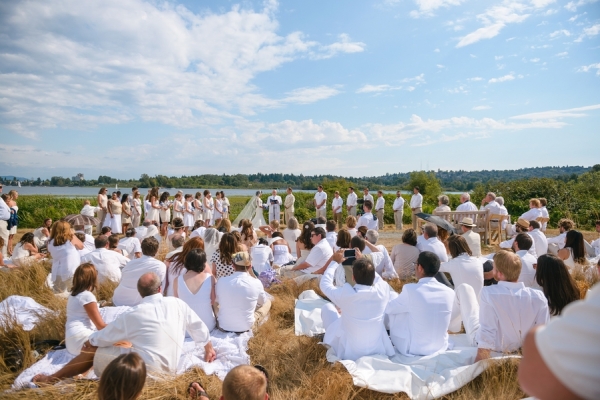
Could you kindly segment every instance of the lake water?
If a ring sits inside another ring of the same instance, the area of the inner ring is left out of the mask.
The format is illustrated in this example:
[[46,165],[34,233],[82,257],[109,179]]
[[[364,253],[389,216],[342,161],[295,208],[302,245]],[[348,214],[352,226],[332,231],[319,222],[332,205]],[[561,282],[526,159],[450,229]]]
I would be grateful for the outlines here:
[[[56,187],[24,186],[20,187],[4,185],[3,194],[13,189],[17,190],[22,195],[47,195],[77,197],[95,197],[98,193],[100,187]],[[213,195],[218,190],[223,190],[227,196],[253,196],[258,189],[208,189]],[[185,193],[195,194],[197,191],[203,192],[206,188],[188,188],[186,189],[180,189]],[[179,188],[169,188],[165,190],[172,195],[176,194]],[[118,188],[123,193],[131,193],[131,188]],[[144,196],[148,190],[147,188],[140,188],[140,193]],[[270,194],[271,188],[265,188],[261,191],[266,194]],[[294,192],[316,192],[316,190],[300,190],[298,189]],[[109,193],[118,190],[113,187],[108,187]],[[395,191],[384,190],[384,194],[393,194]],[[460,192],[445,192],[445,194],[460,194]],[[279,194],[284,194],[285,190],[279,190]],[[403,194],[408,194],[408,191],[403,191]],[[377,192],[371,192],[374,196]],[[358,193],[360,198],[362,193]]]

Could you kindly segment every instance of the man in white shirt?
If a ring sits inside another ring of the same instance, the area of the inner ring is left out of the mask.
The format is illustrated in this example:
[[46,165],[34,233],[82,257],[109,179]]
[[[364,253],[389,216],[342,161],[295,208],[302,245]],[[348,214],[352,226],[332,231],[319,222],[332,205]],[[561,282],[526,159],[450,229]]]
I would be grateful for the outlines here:
[[396,196],[397,196],[393,204],[394,219],[395,223],[396,230],[402,232],[403,230],[402,217],[403,219],[403,210],[405,202],[401,195],[401,191],[397,191]]
[[383,196],[383,192],[380,190],[378,190],[377,195],[377,201],[375,207],[378,223],[378,229],[383,229],[384,227],[384,215],[385,199]]
[[534,326],[544,324],[549,320],[549,313],[547,301],[542,291],[526,287],[523,283],[517,281],[521,271],[521,261],[518,255],[508,251],[501,250],[494,255],[494,278],[498,281],[497,285],[486,286],[482,289],[479,303],[472,287],[466,284],[459,286],[456,290],[456,295],[460,304],[463,323],[468,338],[473,346],[479,346],[475,362],[490,357],[490,352],[512,352],[519,349],[527,332]]
[[313,201],[314,204],[316,209],[316,216],[317,218],[321,217],[326,218],[326,211],[327,193],[323,191],[323,189],[322,185],[319,185]]
[[332,220],[328,220],[326,224],[326,239],[327,241],[334,250],[336,245],[337,240],[336,223]]
[[495,193],[491,192],[488,192],[484,199],[482,200],[480,210],[481,211],[489,210],[489,214],[500,214],[501,209],[499,205],[496,201],[496,197]]
[[[545,198],[539,198],[540,204],[540,208],[541,216],[544,218],[549,218],[549,213],[547,209],[547,199]],[[546,232],[547,224],[547,222],[544,222],[541,227],[542,232]]]
[[288,187],[284,205],[285,209],[284,213],[285,221],[286,222],[293,218],[295,209],[294,207],[295,201],[295,197],[292,192],[293,192],[291,187]]
[[419,254],[415,271],[418,283],[405,284],[399,296],[388,304],[385,312],[389,319],[390,337],[397,352],[403,355],[425,356],[433,355],[448,349],[448,331],[454,298],[454,291],[446,286],[438,282],[434,277],[438,272],[440,267],[440,259],[433,253],[427,251]]
[[194,341],[196,345],[203,346],[205,351],[204,362],[213,362],[216,358],[216,353],[210,341],[210,334],[205,324],[186,303],[175,297],[165,297],[161,292],[161,281],[157,275],[151,272],[142,275],[136,285],[139,291],[138,295],[143,298],[139,305],[120,315],[101,330],[92,333],[84,344],[80,354],[54,375],[38,375],[32,379],[37,383],[50,383],[84,373],[93,367],[96,375],[101,376],[108,364],[124,352],[123,347],[130,347],[144,359],[148,373],[155,377],[164,376],[172,377],[176,372],[182,352],[186,331]]
[[[85,200],[84,205],[80,212],[81,216],[82,215],[88,216],[93,218],[96,212],[98,211],[99,207],[92,207],[89,200]],[[84,229],[85,234],[90,235],[92,235],[92,225],[86,225],[85,224]]]
[[185,236],[181,235],[173,235],[170,240],[171,240],[171,245],[173,249],[173,250],[166,254],[164,260],[168,260],[175,255],[182,252],[183,251],[183,247],[185,243]]
[[521,260],[521,272],[518,278],[517,282],[523,282],[526,287],[540,289],[535,280],[535,276],[537,265],[537,259],[527,251],[532,247],[534,243],[531,237],[525,233],[518,233],[513,244],[513,249]]
[[154,272],[159,278],[161,282],[165,279],[166,267],[164,263],[154,258],[158,251],[159,247],[158,241],[153,237],[148,237],[142,241],[141,245],[143,257],[132,260],[123,268],[121,280],[114,292],[113,297],[113,303],[117,306],[134,306],[140,303],[142,299],[137,289],[137,282],[143,274],[150,272]]
[[[82,241],[85,250],[87,250],[88,251],[84,252],[86,254],[95,250],[96,249],[94,237],[84,232],[84,225],[75,225],[73,228],[76,234],[77,233],[81,233],[85,235],[83,240]],[[105,235],[106,237],[110,236],[110,233],[109,235]]]
[[[508,217],[508,212],[505,206],[504,205],[504,198],[500,196],[496,196],[496,202],[498,205],[499,214],[502,215],[507,215]],[[502,228],[503,232],[505,230],[508,223],[508,219],[504,219],[502,222]]]
[[[454,287],[458,287],[463,284],[469,284],[473,289],[479,302],[480,293],[484,283],[484,266],[483,259],[474,256],[464,237],[459,235],[453,235],[448,238],[448,248],[452,257],[448,262],[441,263],[440,272],[450,273]],[[450,332],[456,332],[460,331],[462,321],[461,316],[460,305],[457,298],[455,297],[449,329]]]
[[357,196],[355,192],[353,187],[349,187],[348,189],[349,193],[347,197],[346,206],[348,215],[355,216],[357,215],[357,209],[356,211],[357,203]]
[[533,240],[535,251],[538,257],[547,253],[548,249],[548,243],[547,239],[545,235],[541,230],[541,226],[540,222],[535,220],[531,220],[529,228],[529,235]]
[[322,307],[321,312],[325,334],[323,342],[332,348],[337,357],[344,360],[356,360],[360,357],[379,354],[390,356],[394,354],[393,346],[385,330],[384,321],[384,312],[388,303],[396,293],[390,287],[375,271],[373,264],[367,259],[359,258],[352,264],[352,271],[354,286],[347,282],[341,287],[336,287],[333,282],[336,271],[344,260],[342,249],[333,255],[333,259],[325,271],[320,283],[320,288],[323,292],[332,302]]
[[359,218],[357,223],[356,228],[357,229],[364,225],[367,229],[371,229],[378,230],[378,223],[371,212],[372,207],[372,203],[370,200],[366,200],[363,205],[364,214]]
[[369,200],[373,205],[375,202],[373,197],[369,192],[369,188],[364,188],[363,190],[364,198],[363,196],[363,201]]
[[558,251],[565,247],[566,235],[569,230],[573,229],[575,225],[573,221],[565,218],[558,221],[558,227],[560,234],[554,237],[547,238],[548,246],[548,252],[556,255]]
[[[393,265],[391,258],[387,249],[384,245],[377,245],[379,234],[376,230],[370,229],[367,232],[365,237],[367,246],[363,252],[363,254],[371,254],[375,250],[370,247],[375,247],[382,255],[381,259],[377,264],[374,259],[375,268],[377,273],[381,276],[386,279],[392,279],[398,277]],[[372,246],[367,245],[371,244]]]
[[250,248],[250,253],[252,264],[253,269],[259,274],[264,271],[271,269],[274,259],[273,252],[266,239],[262,237],[258,239],[258,243]]
[[122,275],[121,270],[130,260],[122,255],[114,251],[108,250],[108,238],[100,234],[95,240],[95,250],[87,254],[81,258],[81,263],[90,263],[94,265],[98,273],[98,282],[101,283],[106,280],[110,280],[116,283],[119,283]]
[[560,317],[553,318],[546,326],[537,326],[530,330],[523,343],[523,356],[520,362],[518,376],[520,386],[529,395],[541,399],[600,399],[600,368],[598,368],[600,357],[600,347],[597,342],[600,335],[600,291],[597,285],[584,300],[571,303],[563,311]]
[[417,248],[422,252],[427,251],[431,252],[437,255],[441,262],[448,262],[448,257],[446,249],[444,245],[438,238],[438,230],[436,225],[429,223],[423,228],[423,238],[426,240],[417,244]]
[[460,199],[461,203],[456,209],[456,211],[462,212],[469,211],[478,211],[478,209],[475,204],[470,201],[470,194],[465,192],[461,195]]
[[277,190],[273,189],[271,196],[268,197],[267,201],[269,208],[269,223],[274,220],[280,221],[280,208],[283,203],[281,197],[277,194]]
[[415,215],[422,212],[422,207],[423,197],[420,193],[420,189],[417,185],[413,189],[413,195],[411,196],[410,205],[412,216],[412,225],[414,230],[417,231],[417,225],[418,217]]
[[471,251],[473,256],[477,257],[481,257],[481,238],[479,234],[475,233],[472,229],[477,225],[473,223],[473,219],[465,216],[459,224],[460,224],[462,232],[463,232],[461,236],[465,239]]
[[136,232],[135,228],[128,228],[125,233],[125,237],[120,240],[117,249],[125,250],[129,259],[132,260],[135,258],[139,258],[142,256],[141,249],[141,243],[139,239],[135,236]]
[[332,203],[333,220],[338,224],[340,230],[341,228],[342,230],[342,222],[343,200],[340,196],[339,191],[335,191],[334,196]]
[[147,233],[148,229],[151,224],[151,222],[146,220],[144,221],[143,221],[142,225],[136,228],[136,233],[135,237],[137,237],[140,242],[143,241]]
[[232,262],[235,272],[231,275],[218,279],[215,290],[216,294],[216,301],[219,305],[217,318],[219,330],[238,334],[246,332],[258,326],[270,310],[271,302],[264,291],[262,283],[257,279],[249,275],[248,270],[251,266],[251,260],[248,252],[238,252],[233,255]]
[[297,265],[291,266],[284,266],[280,268],[280,272],[283,277],[292,278],[304,275],[305,274],[311,274],[321,269],[333,254],[332,248],[326,239],[326,233],[324,229],[320,227],[312,229],[311,234],[311,241],[314,246],[311,250],[305,261]]
[[[519,218],[515,224],[516,230],[515,228],[516,233],[527,233],[529,236],[529,221]],[[514,237],[510,239],[500,243],[499,247],[503,249],[511,249],[513,245],[515,239]],[[537,259],[537,255],[534,245],[529,249],[529,253]]]
[[[539,199],[535,198],[530,200],[529,205],[530,209],[524,213],[519,217],[519,221],[521,219],[528,221],[535,220],[543,215],[540,209],[540,204]],[[516,234],[516,225],[507,225],[506,230],[507,236],[512,236]]]

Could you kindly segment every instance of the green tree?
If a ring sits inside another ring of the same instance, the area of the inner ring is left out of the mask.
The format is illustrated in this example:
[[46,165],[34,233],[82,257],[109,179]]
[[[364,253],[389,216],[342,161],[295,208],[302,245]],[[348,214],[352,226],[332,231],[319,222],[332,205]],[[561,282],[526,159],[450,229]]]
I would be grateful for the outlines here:
[[405,188],[410,192],[412,192],[413,188],[417,186],[420,188],[420,192],[424,197],[428,201],[436,201],[437,197],[440,195],[442,190],[440,181],[436,176],[435,172],[431,171],[430,172],[420,171],[415,172],[411,172],[409,180]]

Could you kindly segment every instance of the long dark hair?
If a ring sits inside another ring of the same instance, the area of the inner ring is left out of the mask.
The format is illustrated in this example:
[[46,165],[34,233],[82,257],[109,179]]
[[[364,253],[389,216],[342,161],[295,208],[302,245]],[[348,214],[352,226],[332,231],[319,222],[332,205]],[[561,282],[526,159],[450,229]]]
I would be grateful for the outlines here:
[[232,264],[232,259],[233,255],[237,252],[239,247],[237,239],[233,233],[224,233],[219,244],[220,259],[222,264],[228,265]]
[[73,278],[73,285],[71,291],[71,296],[76,296],[81,293],[87,290],[93,291],[98,289],[98,276],[97,271],[94,265],[90,263],[83,263],[76,269]]
[[577,285],[572,277],[563,261],[559,258],[550,254],[546,254],[538,257],[535,279],[538,284],[542,287],[544,295],[547,299],[550,313],[552,315],[560,315],[567,304],[580,299],[580,292]]
[[567,232],[565,244],[565,248],[572,248],[573,258],[576,263],[586,264],[586,255],[584,243],[584,239],[582,233],[576,230],[571,230]]
[[134,400],[139,397],[144,387],[147,375],[146,370],[146,366],[142,358],[135,351],[127,354],[123,354],[111,361],[102,373],[98,387],[98,400]]
[[299,240],[304,246],[308,251],[314,247],[313,243],[312,245],[311,237],[311,233],[315,226],[311,221],[306,221],[303,225],[301,233],[297,240]]
[[162,193],[159,200],[159,203],[163,203],[167,201],[168,201],[169,195],[170,197],[169,192],[166,192],[166,191]]

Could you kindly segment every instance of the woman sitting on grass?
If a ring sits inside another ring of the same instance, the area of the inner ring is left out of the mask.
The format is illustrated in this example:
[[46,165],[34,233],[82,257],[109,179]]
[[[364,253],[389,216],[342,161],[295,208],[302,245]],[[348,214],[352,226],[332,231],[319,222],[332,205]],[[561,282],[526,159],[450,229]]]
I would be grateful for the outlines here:
[[103,329],[106,325],[100,314],[96,297],[92,292],[98,288],[98,276],[96,268],[90,263],[84,263],[77,268],[73,277],[73,287],[67,302],[67,317],[65,337],[65,344],[68,352],[77,356],[55,374],[49,375],[40,374],[33,377],[32,381],[35,383],[53,383],[60,380],[74,376],[73,369],[78,367],[82,357],[81,350],[83,345],[94,331],[94,327],[98,330]]
[[102,374],[98,387],[98,400],[135,400],[141,396],[147,376],[145,362],[136,352],[126,354],[122,354],[110,362]]
[[12,262],[17,266],[23,266],[33,261],[38,260],[44,257],[43,254],[40,254],[37,247],[35,246],[33,233],[29,232],[24,234],[18,244],[13,248]]
[[580,299],[580,291],[575,281],[572,277],[563,261],[559,258],[550,254],[546,254],[539,257],[537,261],[537,266],[535,274],[535,279],[537,283],[541,287],[548,302],[549,311],[551,316],[561,315],[563,309],[570,303]]
[[575,266],[576,263],[587,266],[588,262],[587,263],[583,234],[580,232],[575,230],[571,230],[567,232],[565,239],[565,247],[558,251],[557,255],[565,264],[571,272]]
[[65,221],[56,221],[52,227],[50,238],[48,242],[48,252],[52,257],[52,271],[51,269],[53,288],[54,292],[62,294],[71,289],[72,283],[73,275],[81,261],[78,251],[84,248],[83,243],[75,236],[70,224]]

